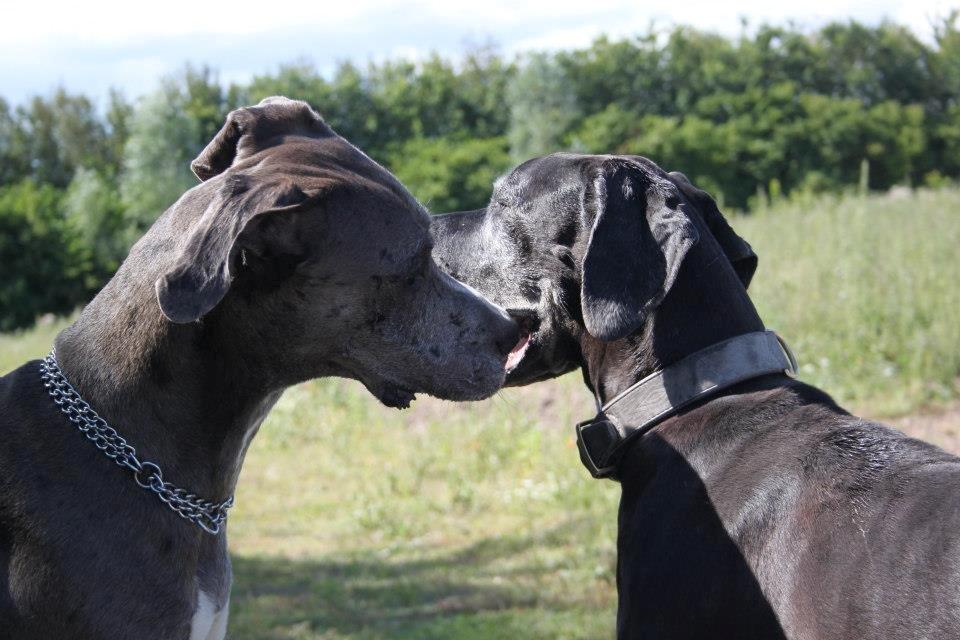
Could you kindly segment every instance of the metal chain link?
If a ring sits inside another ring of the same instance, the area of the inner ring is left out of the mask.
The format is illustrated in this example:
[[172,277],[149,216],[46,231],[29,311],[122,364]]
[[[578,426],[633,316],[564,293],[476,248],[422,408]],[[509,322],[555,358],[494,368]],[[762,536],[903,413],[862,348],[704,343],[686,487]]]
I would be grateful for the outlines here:
[[56,358],[56,353],[54,349],[40,364],[41,379],[54,402],[85,437],[118,465],[131,471],[137,485],[156,494],[162,502],[183,518],[192,522],[208,533],[215,535],[219,533],[227,518],[227,511],[234,503],[233,496],[220,503],[205,500],[164,480],[161,469],[153,462],[139,460],[134,448],[84,401],[67,379],[60,368]]

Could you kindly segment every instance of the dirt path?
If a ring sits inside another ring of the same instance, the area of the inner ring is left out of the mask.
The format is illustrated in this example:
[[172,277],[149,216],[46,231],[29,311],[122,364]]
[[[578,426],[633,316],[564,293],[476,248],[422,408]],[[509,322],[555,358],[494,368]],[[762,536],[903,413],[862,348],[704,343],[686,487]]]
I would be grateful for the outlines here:
[[960,455],[960,401],[946,407],[891,419],[886,417],[880,421],[893,426],[903,431],[909,435],[935,444],[956,455]]

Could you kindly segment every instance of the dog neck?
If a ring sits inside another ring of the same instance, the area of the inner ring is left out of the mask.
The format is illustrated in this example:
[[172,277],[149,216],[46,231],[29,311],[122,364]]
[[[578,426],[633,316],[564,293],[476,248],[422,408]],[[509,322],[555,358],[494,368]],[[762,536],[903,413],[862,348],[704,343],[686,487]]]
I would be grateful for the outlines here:
[[763,330],[764,326],[744,287],[730,265],[715,247],[694,248],[684,264],[673,287],[660,306],[655,309],[641,330],[619,341],[604,343],[583,332],[581,339],[584,380],[601,405],[648,375],[710,345],[741,334]]
[[[160,466],[166,479],[208,500],[221,501],[232,495],[247,446],[266,414],[279,397],[283,387],[272,385],[265,374],[251,369],[254,364],[242,360],[215,318],[185,325],[172,324],[163,317],[154,298],[152,274],[138,274],[137,282],[128,281],[128,271],[123,268],[86,308],[76,322],[57,337],[56,348],[62,370],[81,396],[112,426],[136,448],[139,456]],[[76,446],[88,446],[81,438]]]

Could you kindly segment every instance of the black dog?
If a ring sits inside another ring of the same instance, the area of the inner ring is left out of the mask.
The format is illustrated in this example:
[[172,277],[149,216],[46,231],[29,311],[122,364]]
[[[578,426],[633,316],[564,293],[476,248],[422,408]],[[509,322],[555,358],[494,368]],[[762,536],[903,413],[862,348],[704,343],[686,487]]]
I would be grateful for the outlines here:
[[[487,209],[436,217],[433,224],[438,260],[451,274],[486,293],[499,304],[535,315],[540,325],[507,382],[519,386],[582,367],[585,383],[608,409],[581,433],[581,453],[594,474],[618,479],[622,486],[618,541],[618,638],[792,638],[903,639],[960,637],[960,461],[937,448],[846,413],[821,391],[776,372],[759,375],[696,388],[697,395],[670,394],[715,373],[722,377],[755,361],[737,349],[718,359],[719,348],[768,335],[745,290],[758,262],[749,245],[733,232],[710,197],[679,174],[668,174],[645,158],[558,154],[525,162],[498,182]],[[610,426],[616,407],[608,402],[640,381],[659,381],[671,408],[652,418],[644,434],[636,423]],[[598,449],[582,435],[597,424],[607,429],[608,449]],[[684,382],[670,377],[707,357],[713,364]]]

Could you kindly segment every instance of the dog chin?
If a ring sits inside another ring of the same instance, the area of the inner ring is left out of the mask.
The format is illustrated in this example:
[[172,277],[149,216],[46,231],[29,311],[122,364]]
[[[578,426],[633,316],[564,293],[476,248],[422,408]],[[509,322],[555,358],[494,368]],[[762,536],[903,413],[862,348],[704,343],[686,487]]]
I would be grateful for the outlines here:
[[493,360],[474,370],[473,375],[468,379],[460,379],[454,378],[445,380],[443,384],[424,391],[430,395],[441,399],[453,401],[474,401],[483,400],[490,397],[503,387],[505,380],[504,364],[502,360]]
[[403,409],[408,408],[416,398],[415,392],[395,384],[387,382],[372,384],[364,382],[364,384],[371,393],[384,405],[391,408]]
[[483,366],[479,375],[468,380],[459,380],[455,377],[445,380],[440,384],[420,384],[413,390],[386,380],[363,381],[364,386],[384,405],[392,408],[405,409],[415,400],[417,393],[423,393],[440,399],[454,401],[476,401],[488,398],[501,389],[505,381],[505,374],[502,361],[493,361],[487,366]]

